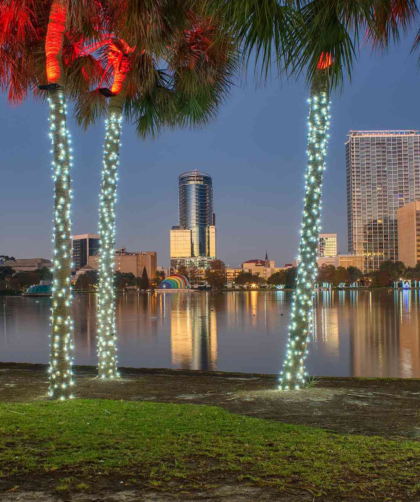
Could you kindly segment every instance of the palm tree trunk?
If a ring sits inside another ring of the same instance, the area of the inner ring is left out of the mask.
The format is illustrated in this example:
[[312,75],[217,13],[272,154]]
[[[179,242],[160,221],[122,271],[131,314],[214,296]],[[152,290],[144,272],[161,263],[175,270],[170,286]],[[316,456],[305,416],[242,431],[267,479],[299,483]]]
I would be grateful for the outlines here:
[[[49,30],[46,43],[47,61],[47,72],[50,81],[58,85],[55,89],[53,85],[49,90],[50,138],[52,143],[55,204],[53,241],[54,247],[52,302],[52,324],[50,378],[50,386],[49,395],[60,399],[73,398],[72,391],[73,382],[72,371],[72,337],[73,323],[71,317],[71,302],[72,298],[71,287],[72,251],[71,230],[71,185],[70,170],[72,166],[71,143],[66,121],[67,108],[64,87],[62,56],[62,37],[64,32],[65,14],[65,8],[62,0],[54,0],[51,8]],[[48,56],[52,37],[54,38],[54,53]],[[49,63],[53,66],[53,73],[49,72]]]
[[297,288],[294,294],[286,357],[280,379],[279,389],[284,390],[298,389],[306,385],[307,379],[304,364],[307,354],[307,346],[313,331],[313,307],[314,287],[317,271],[316,263],[319,237],[322,185],[329,126],[329,92],[327,71],[318,69],[315,73],[308,102],[310,107],[308,123],[308,162],[305,178],[305,196],[299,255],[299,261],[297,279]]
[[105,379],[118,377],[117,349],[116,345],[117,339],[115,320],[115,296],[114,275],[115,245],[115,210],[117,190],[120,144],[123,106],[126,94],[125,83],[122,90],[117,95],[110,98],[108,110],[108,118],[106,122],[105,148],[104,152],[100,204],[100,239],[98,325],[97,345],[98,355],[98,373],[101,379]]

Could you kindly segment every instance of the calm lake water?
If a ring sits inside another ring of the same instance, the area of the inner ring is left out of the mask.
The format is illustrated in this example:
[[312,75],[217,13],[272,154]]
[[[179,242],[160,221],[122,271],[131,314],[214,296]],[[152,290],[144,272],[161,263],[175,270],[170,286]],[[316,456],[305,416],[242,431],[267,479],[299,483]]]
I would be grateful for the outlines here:
[[[117,327],[119,335],[119,366],[174,368],[269,373],[277,373],[281,367],[286,342],[292,296],[292,292],[229,292],[216,294],[203,293],[142,294],[132,293],[119,296],[117,310]],[[339,376],[420,377],[420,291],[375,291],[344,292],[334,291],[316,293],[316,326],[307,361],[308,372],[313,375]],[[51,299],[47,298],[0,297],[0,361],[46,363],[49,359],[49,320]],[[75,323],[75,364],[96,365],[96,295],[76,295],[73,304]]]

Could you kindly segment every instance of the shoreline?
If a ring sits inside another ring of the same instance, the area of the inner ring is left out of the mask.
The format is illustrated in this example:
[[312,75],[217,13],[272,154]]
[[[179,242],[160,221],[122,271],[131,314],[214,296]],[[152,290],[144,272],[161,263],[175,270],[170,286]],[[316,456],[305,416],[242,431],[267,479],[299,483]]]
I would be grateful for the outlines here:
[[[156,289],[150,292],[142,291],[135,291],[131,290],[127,291],[116,291],[117,295],[134,294],[148,294],[146,295],[157,293],[161,294],[172,293],[206,293],[217,294],[231,292],[240,293],[259,292],[263,293],[270,292],[268,293],[294,292],[296,288],[272,289],[242,289],[226,288],[218,291],[204,290],[162,290]],[[372,292],[377,291],[382,291],[386,290],[390,292],[393,291],[420,291],[420,287],[404,288],[396,288],[389,286],[387,287],[377,287],[341,288],[337,287],[329,289],[321,289],[315,290],[315,293],[319,293],[335,291],[347,291],[351,292],[366,291]],[[0,291],[0,297],[10,297],[43,298],[51,297],[51,295],[46,295],[28,294],[21,292],[14,292],[8,293],[5,291]],[[85,291],[73,290],[73,294],[93,295],[97,295],[98,291]]]
[[[281,392],[277,390],[278,375],[266,374],[155,368],[120,368],[121,378],[114,381],[103,381],[96,378],[97,372],[95,366],[73,366],[76,380],[75,397],[83,399],[105,399],[129,401],[148,401],[179,404],[185,403],[217,406],[233,413],[274,420],[299,425],[309,425],[348,434],[378,435],[390,439],[408,439],[420,441],[420,431],[417,418],[420,414],[420,379],[337,377],[317,378],[311,388],[294,392]],[[47,365],[24,363],[0,363],[0,402],[9,403],[47,401],[48,378]]]

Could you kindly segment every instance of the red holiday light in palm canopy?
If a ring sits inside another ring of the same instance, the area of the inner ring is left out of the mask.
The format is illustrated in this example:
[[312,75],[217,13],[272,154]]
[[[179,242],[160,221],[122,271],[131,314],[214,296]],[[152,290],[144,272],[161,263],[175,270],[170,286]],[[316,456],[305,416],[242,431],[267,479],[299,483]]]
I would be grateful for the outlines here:
[[322,70],[324,70],[330,67],[333,63],[333,59],[330,53],[326,52],[322,52],[317,66],[317,69]]
[[48,81],[52,83],[57,83],[61,76],[60,62],[59,61],[58,56],[62,50],[64,38],[66,18],[66,6],[59,1],[54,1],[51,8],[45,46],[46,56],[46,68]]
[[108,57],[109,64],[113,66],[114,72],[114,78],[111,90],[113,94],[118,94],[122,90],[123,84],[130,69],[130,62],[129,55],[136,49],[130,47],[124,40],[120,40],[117,42],[112,42],[109,44]]

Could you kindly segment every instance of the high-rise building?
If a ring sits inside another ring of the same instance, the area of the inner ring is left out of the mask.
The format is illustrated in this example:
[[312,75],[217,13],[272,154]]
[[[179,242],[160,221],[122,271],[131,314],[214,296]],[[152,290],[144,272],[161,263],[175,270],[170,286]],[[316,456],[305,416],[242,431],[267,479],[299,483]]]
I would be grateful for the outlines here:
[[192,237],[190,229],[182,229],[177,226],[173,226],[170,235],[170,254],[171,258],[188,258],[192,256]]
[[399,260],[403,262],[408,267],[415,267],[420,259],[420,201],[415,201],[398,209],[398,238]]
[[216,258],[216,239],[215,216],[213,212],[213,189],[211,176],[197,170],[182,173],[179,177],[179,226],[172,227],[171,234],[171,267],[176,268],[181,264],[188,266],[193,265],[204,267],[212,260]]
[[100,239],[99,235],[95,234],[85,234],[73,236],[72,240],[73,242],[72,246],[73,252],[73,265],[76,270],[78,270],[88,264],[89,257],[98,255],[99,249],[99,243]]
[[350,131],[346,147],[347,203],[349,253],[364,256],[365,272],[378,270],[382,262],[387,260],[398,261],[398,245],[397,212],[400,207],[420,199],[420,136],[418,131],[410,130],[405,131],[392,130],[388,131]]
[[319,234],[318,253],[318,257],[335,256],[337,255],[337,234]]

